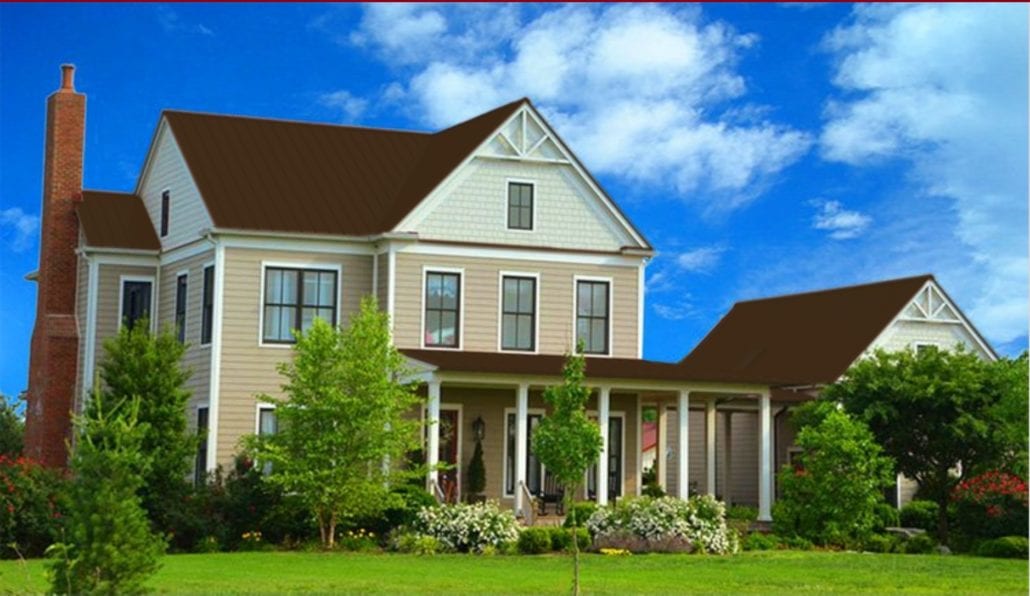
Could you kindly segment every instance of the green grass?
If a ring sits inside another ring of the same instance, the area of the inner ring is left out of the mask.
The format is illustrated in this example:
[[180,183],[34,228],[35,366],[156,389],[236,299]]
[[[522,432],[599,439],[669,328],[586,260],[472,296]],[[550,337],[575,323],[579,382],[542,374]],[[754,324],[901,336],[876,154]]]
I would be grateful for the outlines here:
[[[916,594],[1028,594],[1028,562],[956,556],[933,556],[781,551],[745,553],[726,557],[683,555],[583,556],[583,588],[587,594],[670,593],[869,593],[902,592]],[[150,586],[159,592],[209,593],[369,593],[443,592],[458,593],[566,593],[570,587],[571,558],[557,555],[480,557],[459,555],[420,557],[408,555],[268,552],[167,556]],[[0,561],[0,593],[42,592],[46,588],[43,561],[27,561]]]

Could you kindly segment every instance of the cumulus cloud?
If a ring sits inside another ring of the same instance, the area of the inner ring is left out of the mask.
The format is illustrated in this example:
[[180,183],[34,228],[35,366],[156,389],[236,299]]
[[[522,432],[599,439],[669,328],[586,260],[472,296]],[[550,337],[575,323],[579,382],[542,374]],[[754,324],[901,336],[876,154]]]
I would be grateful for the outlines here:
[[654,304],[652,308],[656,315],[663,319],[677,321],[687,319],[697,315],[697,310],[690,302],[683,302],[679,304],[666,304],[660,303]]
[[366,99],[356,96],[345,90],[339,90],[333,92],[322,94],[319,99],[320,103],[325,106],[339,111],[344,121],[349,122],[355,121],[364,113],[368,106],[368,102]]
[[901,159],[909,165],[910,180],[923,201],[922,209],[955,211],[954,234],[965,253],[963,271],[938,271],[960,281],[959,300],[989,338],[1004,343],[1027,333],[1027,248],[1027,5],[859,5],[849,22],[826,36],[823,44],[837,62],[834,83],[842,93],[827,107],[827,120],[819,141],[824,158],[857,166],[872,166]]
[[684,271],[689,272],[702,273],[710,271],[717,265],[725,249],[721,247],[701,247],[680,254],[676,256],[675,261],[676,265]]
[[15,252],[22,252],[28,248],[39,226],[39,217],[25,213],[20,207],[12,207],[0,211],[0,230],[3,230],[3,236],[11,250]]
[[812,220],[812,225],[815,229],[828,231],[830,238],[837,240],[851,239],[860,236],[868,227],[872,221],[871,217],[860,212],[846,209],[839,201],[831,200],[816,200],[811,203],[817,207],[818,211]]
[[546,9],[524,19],[521,7],[410,5],[375,5],[367,7],[359,29],[349,41],[374,50],[389,64],[410,75],[401,89],[391,89],[391,100],[401,96],[416,109],[415,117],[433,126],[444,127],[521,96],[528,96],[593,171],[672,191],[674,195],[706,201],[706,208],[726,211],[744,205],[808,150],[812,140],[806,133],[770,120],[766,111],[746,103],[746,81],[735,69],[740,55],[758,42],[754,35],[742,34],[722,22],[705,23],[697,7],[575,5]]

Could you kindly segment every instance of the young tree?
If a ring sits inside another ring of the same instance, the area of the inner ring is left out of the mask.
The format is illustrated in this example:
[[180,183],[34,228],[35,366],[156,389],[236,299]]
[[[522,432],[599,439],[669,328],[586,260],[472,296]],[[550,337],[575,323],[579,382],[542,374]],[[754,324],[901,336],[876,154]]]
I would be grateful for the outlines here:
[[800,407],[793,419],[801,422],[796,442],[802,449],[797,468],[785,467],[779,477],[782,492],[774,510],[774,529],[780,535],[797,535],[822,545],[850,546],[861,543],[877,525],[877,508],[884,503],[883,490],[892,483],[893,461],[881,455],[882,450],[865,424],[856,420],[828,401],[815,401]]
[[270,481],[301,497],[317,518],[323,545],[330,548],[334,545],[336,526],[341,520],[372,516],[399,503],[400,496],[390,491],[390,484],[398,476],[411,474],[398,468],[382,466],[384,460],[399,461],[419,444],[419,421],[406,417],[420,402],[413,385],[400,382],[406,371],[404,358],[391,343],[388,316],[379,310],[373,297],[366,297],[347,328],[341,331],[318,318],[304,335],[298,334],[292,361],[279,366],[279,372],[288,380],[282,388],[286,397],[257,396],[259,400],[277,405],[278,434],[247,438],[247,444],[259,461],[271,463]]
[[14,458],[20,455],[23,449],[24,421],[18,412],[18,402],[0,393],[0,455],[6,455]]
[[171,514],[190,488],[187,479],[198,438],[189,432],[186,413],[190,392],[183,386],[191,374],[180,365],[186,346],[178,341],[174,333],[167,329],[158,334],[152,333],[147,319],[140,319],[133,326],[123,325],[116,336],[104,342],[105,355],[98,369],[109,404],[128,404],[132,398],[139,397],[138,420],[142,428],[141,450],[151,461],[145,473],[140,491],[142,502],[155,529],[166,533],[173,530]]
[[[565,511],[572,511],[575,494],[582,484],[588,469],[598,461],[603,441],[597,423],[589,421],[585,409],[591,391],[584,385],[586,362],[581,353],[567,355],[563,370],[563,384],[545,389],[544,400],[551,408],[533,432],[533,449],[538,458],[548,471],[564,489]],[[579,576],[578,516],[570,528],[574,555],[573,592],[579,594],[580,585]]]
[[938,532],[941,541],[946,541],[948,534],[948,503],[952,488],[968,471],[986,463],[998,462],[1007,451],[1005,433],[995,432],[1004,422],[998,419],[999,405],[1020,388],[1012,384],[1012,375],[994,374],[992,364],[965,350],[948,351],[931,348],[923,351],[878,352],[852,366],[841,381],[827,388],[826,397],[842,404],[847,411],[866,422],[885,452],[896,460],[898,471],[916,480],[925,494],[939,505]]
[[48,548],[51,592],[65,594],[97,593],[106,594],[139,593],[144,591],[143,583],[158,567],[158,559],[164,549],[163,539],[151,533],[146,514],[137,495],[150,460],[141,450],[147,428],[137,420],[141,400],[135,398],[108,408],[105,395],[95,390],[84,415],[75,420],[77,433],[70,465],[73,477],[66,504],[66,530],[64,541]]

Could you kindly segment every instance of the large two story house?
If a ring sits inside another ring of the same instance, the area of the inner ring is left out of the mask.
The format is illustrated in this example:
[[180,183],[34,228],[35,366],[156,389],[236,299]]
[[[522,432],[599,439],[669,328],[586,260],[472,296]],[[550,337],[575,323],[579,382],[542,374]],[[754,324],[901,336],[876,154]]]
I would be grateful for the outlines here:
[[[856,338],[832,365],[807,369],[778,346],[754,347],[740,336],[722,334],[723,322],[692,356],[677,364],[643,359],[645,268],[655,251],[527,98],[520,99],[434,134],[176,111],[162,112],[135,187],[130,193],[82,189],[85,97],[73,88],[73,68],[65,65],[61,87],[48,98],[40,268],[31,276],[38,284],[38,307],[31,354],[26,451],[52,466],[64,465],[71,416],[87,398],[103,356],[102,343],[124,325],[146,317],[157,327],[170,327],[187,346],[183,364],[191,369],[189,420],[206,438],[195,458],[198,477],[232,460],[246,434],[276,432],[275,411],[254,396],[281,391],[276,365],[291,357],[292,330],[305,330],[316,317],[344,325],[365,295],[373,295],[390,317],[393,342],[414,364],[426,399],[428,487],[444,499],[461,498],[463,471],[479,433],[487,472],[486,494],[526,514],[548,481],[532,451],[533,430],[543,414],[542,388],[559,382],[563,356],[582,341],[593,395],[589,408],[603,435],[603,450],[583,495],[601,502],[641,491],[641,420],[644,409],[654,409],[658,427],[657,477],[670,493],[709,492],[759,506],[761,520],[770,520],[775,468],[788,460],[792,433],[782,414],[843,371],[934,280],[909,281],[896,309],[886,304],[865,346]],[[934,290],[958,322],[979,338],[943,292]],[[435,471],[438,461],[452,464],[446,472]]]

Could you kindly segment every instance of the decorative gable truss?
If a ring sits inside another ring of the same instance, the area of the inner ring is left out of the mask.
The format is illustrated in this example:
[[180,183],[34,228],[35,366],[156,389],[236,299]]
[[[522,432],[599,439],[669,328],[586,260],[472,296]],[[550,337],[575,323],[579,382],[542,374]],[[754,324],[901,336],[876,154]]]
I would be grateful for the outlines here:
[[568,164],[572,162],[548,132],[546,126],[525,105],[493,136],[481,151],[482,155],[502,159],[506,158],[524,161]]
[[892,343],[892,337],[896,343],[895,334],[899,333],[899,326],[912,324],[941,326],[953,328],[957,335],[948,334],[952,337],[964,337],[963,342],[977,349],[986,359],[997,360],[997,355],[987,342],[955,304],[933,279],[925,283],[908,304],[872,345],[878,346]]
[[912,301],[903,311],[899,319],[913,321],[926,321],[963,324],[961,316],[957,313],[936,285],[928,282],[918,293]]

